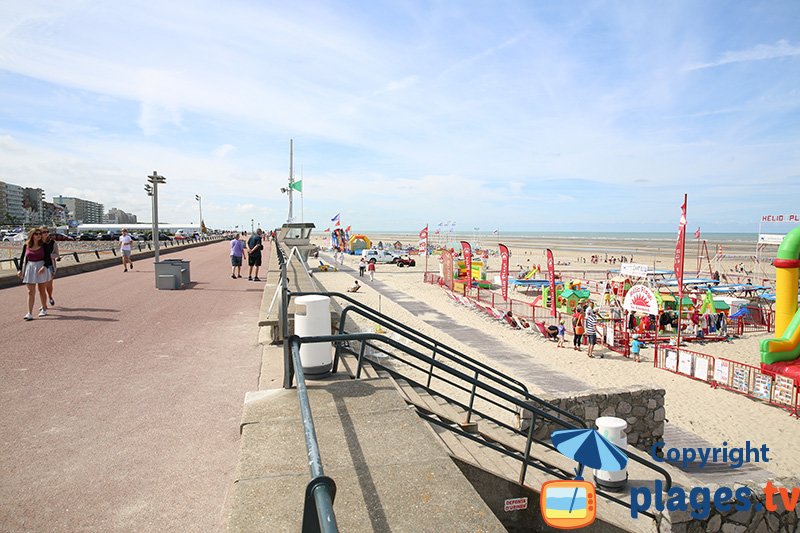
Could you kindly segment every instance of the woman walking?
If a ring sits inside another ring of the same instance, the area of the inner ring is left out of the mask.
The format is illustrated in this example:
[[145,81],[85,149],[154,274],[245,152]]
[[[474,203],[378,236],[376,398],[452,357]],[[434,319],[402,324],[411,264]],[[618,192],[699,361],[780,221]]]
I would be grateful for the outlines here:
[[574,350],[581,351],[580,347],[582,338],[584,331],[585,325],[584,312],[581,306],[577,306],[575,313],[573,316],[574,338],[573,340],[574,346]]
[[35,295],[37,285],[42,306],[38,316],[42,317],[47,316],[48,309],[47,305],[46,284],[51,278],[49,268],[52,263],[52,259],[46,252],[42,237],[42,231],[38,228],[31,230],[20,257],[21,270],[17,274],[28,287],[28,312],[23,318],[28,321],[33,320],[32,313],[35,301]]
[[55,303],[53,296],[53,281],[56,271],[56,261],[60,261],[60,254],[58,244],[58,242],[50,238],[49,233],[49,229],[46,227],[39,228],[42,232],[42,238],[45,249],[45,253],[51,257],[51,264],[49,268],[51,280],[46,283],[46,290],[48,297],[49,305],[54,307]]

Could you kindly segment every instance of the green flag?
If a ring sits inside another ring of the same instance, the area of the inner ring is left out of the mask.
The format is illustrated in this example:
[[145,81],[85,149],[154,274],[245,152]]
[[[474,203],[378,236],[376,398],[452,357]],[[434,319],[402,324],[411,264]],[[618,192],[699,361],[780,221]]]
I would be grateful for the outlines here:
[[299,192],[302,192],[302,180],[300,180],[290,184],[290,188],[291,188]]

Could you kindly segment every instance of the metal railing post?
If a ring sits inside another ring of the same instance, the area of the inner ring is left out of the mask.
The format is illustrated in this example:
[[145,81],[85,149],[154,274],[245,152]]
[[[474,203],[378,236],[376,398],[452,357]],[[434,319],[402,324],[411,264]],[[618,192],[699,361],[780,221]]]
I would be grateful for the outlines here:
[[[434,366],[432,362],[430,365],[426,386],[426,387],[430,388]],[[435,343],[433,349],[432,356],[432,360],[435,360],[437,352],[438,343]]]
[[479,379],[479,375],[476,370],[474,380],[471,391],[469,405],[465,422],[468,425],[471,421],[471,416],[473,408],[476,391],[477,385]]
[[523,458],[519,481],[519,485],[523,485],[527,469],[529,456],[532,443],[536,418],[536,413],[531,410],[531,419],[528,431],[525,450]]

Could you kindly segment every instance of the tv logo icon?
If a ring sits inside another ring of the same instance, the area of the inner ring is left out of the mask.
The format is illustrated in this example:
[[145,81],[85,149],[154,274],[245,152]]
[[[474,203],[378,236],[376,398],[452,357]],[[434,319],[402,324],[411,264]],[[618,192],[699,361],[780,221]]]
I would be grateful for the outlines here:
[[596,515],[596,498],[595,487],[589,482],[581,480],[552,480],[544,483],[541,488],[540,503],[542,517],[547,525],[559,529],[575,529],[585,527],[594,522]]

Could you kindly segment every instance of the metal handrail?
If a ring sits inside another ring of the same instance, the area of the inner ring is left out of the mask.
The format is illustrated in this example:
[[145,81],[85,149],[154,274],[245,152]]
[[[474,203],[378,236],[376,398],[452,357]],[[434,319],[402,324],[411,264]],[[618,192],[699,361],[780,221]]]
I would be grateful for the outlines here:
[[[441,370],[470,383],[475,388],[480,388],[522,408],[530,410],[534,414],[569,429],[579,429],[573,425],[533,406],[527,404],[523,401],[463,373],[388,337],[374,333],[353,333],[347,334],[302,337],[298,341],[302,343],[328,343],[356,341],[362,342],[362,348],[358,355],[358,361],[355,378],[359,380],[365,357],[363,346],[369,340],[381,342],[409,355],[416,357],[425,363],[434,365]],[[562,470],[532,461],[530,457],[530,452],[532,441],[545,446],[545,442],[533,438],[534,422],[528,427],[525,451],[520,454],[502,450],[502,446],[495,445],[463,430],[437,422],[443,427],[467,437],[488,447],[522,461],[519,482],[523,483],[527,468],[531,466],[555,476],[563,479],[565,475]],[[665,480],[664,491],[671,489],[672,479],[668,472],[662,468],[629,453],[629,458],[662,475]],[[406,380],[428,390],[425,386],[408,379],[396,370],[372,360],[373,365],[377,366],[395,376]],[[598,489],[596,493],[611,501],[630,507],[628,503]],[[450,401],[451,399],[440,393],[435,393]],[[395,357],[391,352],[384,352]]]
[[321,457],[299,353],[301,341],[296,335],[288,337],[288,288],[287,259],[280,247],[277,237],[275,244],[280,270],[281,304],[279,311],[284,340],[284,388],[292,388],[293,377],[297,384],[298,397],[303,423],[304,434],[307,450],[311,479],[306,487],[302,528],[303,533],[339,533],[333,506],[336,490],[334,479],[324,475]]
[[[302,531],[321,531],[325,533],[338,533],[338,528],[333,507],[333,503],[335,496],[335,484],[332,479],[324,475],[321,457],[314,424],[299,353],[300,345],[300,340],[298,336],[293,336],[287,340],[291,348],[292,359],[294,364],[295,376],[307,450],[311,477],[306,493],[306,497]],[[310,505],[313,498],[313,506]]]
[[416,339],[423,339],[429,345],[416,341],[428,349],[435,350],[436,354],[440,350],[449,352],[453,355],[500,377],[519,388],[522,393],[528,394],[528,387],[521,382],[500,372],[493,368],[425,334],[411,328],[405,324],[394,319],[380,312],[345,294],[336,292],[298,292],[291,293],[290,297],[308,295],[321,295],[340,298],[353,304],[345,308],[340,319],[339,330],[343,330],[347,311],[353,307],[364,310],[386,321],[385,327],[394,326],[397,333],[403,334],[403,331],[412,332]]

